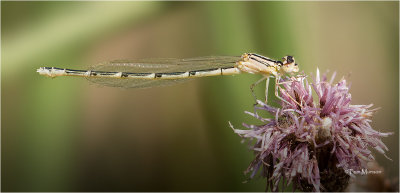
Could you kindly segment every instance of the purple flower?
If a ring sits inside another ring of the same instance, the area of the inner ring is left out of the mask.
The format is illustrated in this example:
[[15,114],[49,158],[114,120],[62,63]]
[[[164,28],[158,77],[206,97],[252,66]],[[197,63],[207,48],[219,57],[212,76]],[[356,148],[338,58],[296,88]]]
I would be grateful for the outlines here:
[[[332,84],[335,74],[328,82],[326,74],[320,77],[318,69],[316,76],[311,84],[303,77],[289,77],[281,81],[280,96],[286,101],[280,101],[280,108],[273,107],[260,101],[255,106],[255,113],[245,112],[262,121],[264,125],[253,125],[243,124],[248,130],[234,129],[234,132],[246,139],[257,140],[252,148],[256,156],[246,171],[252,179],[260,169],[263,177],[267,178],[267,190],[278,191],[279,182],[283,184],[283,188],[292,183],[295,189],[299,189],[303,191],[343,191],[347,187],[351,174],[344,172],[350,170],[360,170],[367,167],[367,162],[375,160],[369,148],[371,147],[383,154],[388,150],[380,138],[393,134],[375,131],[370,124],[373,113],[377,109],[370,109],[373,105],[351,105],[351,94],[344,78],[336,84]],[[263,118],[258,114],[257,110],[268,111],[274,118]],[[312,95],[314,90],[316,98]]]

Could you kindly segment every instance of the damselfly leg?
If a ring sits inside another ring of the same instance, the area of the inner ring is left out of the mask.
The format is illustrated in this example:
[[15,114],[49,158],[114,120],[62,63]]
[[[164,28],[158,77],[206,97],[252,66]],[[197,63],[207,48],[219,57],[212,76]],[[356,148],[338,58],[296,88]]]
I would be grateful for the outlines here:
[[[254,83],[250,86],[251,92],[257,104],[257,98],[254,91],[254,87],[256,86],[265,80],[266,80],[265,95],[265,99],[264,103],[267,104],[268,104],[269,83],[270,77],[271,76],[264,76],[264,77],[260,79]],[[292,81],[282,82],[278,82],[281,80],[280,76],[276,76],[278,77],[275,77],[275,96],[282,101],[288,104],[292,104],[280,96],[279,95],[279,90],[280,88],[282,93],[283,92],[285,91],[281,89],[279,85],[290,82]],[[294,99],[289,95],[286,93],[285,93],[287,96],[297,104],[301,106],[303,106],[300,104]]]
[[275,84],[275,94],[278,98],[287,103],[290,104],[289,102],[288,102],[278,95],[278,89],[281,89],[281,93],[286,95],[288,97],[294,102],[302,108],[302,100],[300,100],[300,103],[295,99],[288,93],[283,89],[279,86],[285,84],[289,84],[298,79],[299,78],[303,78],[307,76],[303,75],[298,75],[295,77],[290,77],[293,79],[286,81],[280,82],[280,77],[278,81],[278,77]]
[[254,87],[258,85],[258,84],[262,82],[266,79],[267,79],[265,94],[266,96],[265,101],[267,101],[268,90],[269,80],[269,76],[262,76],[264,77],[260,79],[254,83],[250,86],[250,89],[255,101],[257,101],[257,98],[254,91]]

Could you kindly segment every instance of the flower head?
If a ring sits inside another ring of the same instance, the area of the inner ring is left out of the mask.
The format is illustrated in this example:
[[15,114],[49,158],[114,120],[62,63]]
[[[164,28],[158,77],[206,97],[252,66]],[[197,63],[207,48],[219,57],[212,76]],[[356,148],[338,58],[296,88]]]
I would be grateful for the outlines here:
[[[295,188],[305,191],[343,191],[347,186],[351,175],[344,172],[348,170],[360,170],[365,167],[368,162],[375,159],[368,148],[371,147],[384,154],[388,149],[379,138],[392,134],[375,131],[370,124],[370,119],[375,109],[370,109],[373,105],[351,105],[351,96],[345,78],[333,85],[334,74],[328,82],[326,74],[320,78],[318,69],[316,76],[311,84],[303,77],[289,77],[282,81],[282,85],[279,94],[284,100],[280,101],[279,108],[273,107],[258,100],[254,113],[246,112],[265,123],[262,125],[254,125],[242,124],[249,129],[244,130],[234,129],[234,132],[247,139],[256,141],[252,149],[257,155],[245,172],[251,172],[250,177],[254,177],[258,170],[262,170],[261,175],[267,178],[267,187],[274,191],[278,191],[278,185],[283,179],[283,187],[293,182]],[[266,111],[272,115],[271,119],[261,117],[256,111],[258,110]],[[313,97],[313,90],[317,94]]]

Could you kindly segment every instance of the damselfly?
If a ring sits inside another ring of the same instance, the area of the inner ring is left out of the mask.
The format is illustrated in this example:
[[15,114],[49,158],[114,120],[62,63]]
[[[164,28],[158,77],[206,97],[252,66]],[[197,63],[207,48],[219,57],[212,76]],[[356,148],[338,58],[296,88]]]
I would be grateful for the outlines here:
[[279,98],[284,101],[278,94],[279,80],[282,75],[299,71],[298,65],[295,62],[294,57],[290,56],[283,57],[281,61],[274,60],[254,53],[246,53],[241,56],[214,56],[183,59],[150,59],[126,61],[113,61],[94,65],[88,70],[76,70],[52,67],[42,67],[36,70],[41,75],[52,77],[63,76],[71,76],[86,77],[89,81],[106,86],[130,88],[141,88],[168,85],[183,81],[192,78],[222,75],[231,75],[243,73],[260,74],[264,77],[250,86],[253,92],[253,87],[266,79],[266,102],[267,98],[269,81],[270,76],[274,76],[276,81],[275,91],[275,95]]

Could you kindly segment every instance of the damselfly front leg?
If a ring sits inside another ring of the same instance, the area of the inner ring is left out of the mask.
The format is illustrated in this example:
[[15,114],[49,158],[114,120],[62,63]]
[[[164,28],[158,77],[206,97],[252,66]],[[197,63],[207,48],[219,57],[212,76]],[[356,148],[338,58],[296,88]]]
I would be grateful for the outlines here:
[[[302,107],[302,104],[301,104],[290,95],[288,93],[287,94],[285,90],[280,87],[281,84],[287,83],[289,82],[279,82],[280,78],[281,77],[277,77],[275,83],[275,96],[284,102],[290,105],[292,104],[290,103],[281,97],[279,95],[279,89],[281,89],[281,92],[287,96],[294,102],[301,107]],[[283,93],[284,92],[286,93]]]
[[[278,89],[281,89],[282,94],[285,94],[287,96],[294,102],[301,107],[303,106],[302,103],[304,102],[300,99],[295,99],[290,95],[285,91],[287,90],[282,89],[280,86],[280,85],[289,84],[295,81],[298,81],[305,78],[306,77],[308,76],[304,75],[295,75],[297,76],[290,77],[290,79],[288,80],[280,81],[279,82],[280,78],[276,84],[277,86],[278,84]],[[300,100],[300,104],[299,102],[298,100]],[[277,90],[276,92],[278,92]]]

